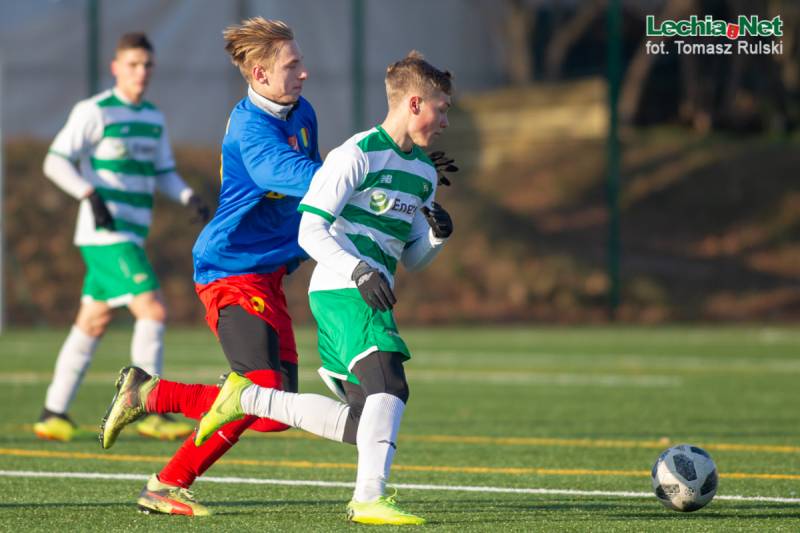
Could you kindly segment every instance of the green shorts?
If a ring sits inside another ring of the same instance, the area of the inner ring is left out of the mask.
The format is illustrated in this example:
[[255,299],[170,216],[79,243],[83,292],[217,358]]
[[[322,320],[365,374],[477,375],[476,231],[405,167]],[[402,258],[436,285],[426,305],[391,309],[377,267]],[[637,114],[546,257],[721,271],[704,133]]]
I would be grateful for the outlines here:
[[79,246],[80,250],[87,268],[81,299],[105,302],[113,308],[129,304],[135,295],[158,289],[159,285],[154,271],[141,247],[134,243],[125,242],[110,245],[92,246]]
[[354,288],[336,290],[316,291],[309,294],[310,308],[318,326],[318,346],[323,368],[334,377],[358,384],[358,380],[352,373],[352,366],[364,357],[375,351],[400,352],[406,359],[410,358],[410,352],[399,334],[391,311],[380,312],[370,308],[362,298],[358,290]]

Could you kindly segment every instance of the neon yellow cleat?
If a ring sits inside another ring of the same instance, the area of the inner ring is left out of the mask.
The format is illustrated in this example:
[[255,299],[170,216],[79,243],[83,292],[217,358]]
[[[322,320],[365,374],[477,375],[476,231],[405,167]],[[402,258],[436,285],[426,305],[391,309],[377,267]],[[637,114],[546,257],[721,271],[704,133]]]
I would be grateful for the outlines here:
[[33,428],[36,435],[39,439],[67,442],[71,441],[78,433],[78,429],[73,422],[65,416],[50,415],[43,418],[38,422],[34,424]]
[[423,525],[426,521],[422,518],[409,513],[400,509],[393,497],[387,497],[383,496],[374,501],[364,502],[350,501],[347,506],[347,516],[350,521],[358,523],[376,525]]
[[102,448],[108,449],[113,445],[122,429],[127,425],[139,419],[147,414],[145,408],[147,397],[161,379],[157,376],[152,376],[140,368],[131,366],[123,368],[120,372],[115,385],[117,390],[111,402],[101,423],[99,437]]
[[139,511],[146,514],[155,513],[196,516],[207,516],[211,514],[208,508],[196,501],[193,494],[190,490],[177,486],[162,483],[154,473],[149,479],[146,485],[142,490],[137,501]]
[[192,433],[194,427],[188,423],[175,420],[172,418],[162,414],[150,414],[135,426],[137,431],[140,435],[162,440],[174,440],[187,437]]
[[245,414],[242,410],[240,400],[242,391],[253,384],[249,379],[235,372],[231,372],[226,379],[215,401],[200,421],[195,438],[195,445],[200,446],[219,428],[230,422],[243,418]]

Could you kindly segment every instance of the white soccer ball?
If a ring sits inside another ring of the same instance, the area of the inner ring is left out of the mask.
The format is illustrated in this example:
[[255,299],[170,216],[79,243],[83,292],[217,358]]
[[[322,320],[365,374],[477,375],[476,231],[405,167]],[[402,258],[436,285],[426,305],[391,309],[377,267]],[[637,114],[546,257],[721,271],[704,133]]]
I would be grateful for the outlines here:
[[718,478],[716,467],[709,454],[699,447],[681,443],[666,450],[659,456],[652,469],[652,485],[656,496],[663,505],[670,509],[683,512],[691,512],[702,508],[712,500],[717,490]]

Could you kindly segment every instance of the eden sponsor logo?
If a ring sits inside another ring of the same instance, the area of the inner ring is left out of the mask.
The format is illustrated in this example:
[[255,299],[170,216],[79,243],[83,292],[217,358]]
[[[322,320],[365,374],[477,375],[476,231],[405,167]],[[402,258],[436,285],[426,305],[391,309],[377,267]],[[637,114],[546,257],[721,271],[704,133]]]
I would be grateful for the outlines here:
[[771,19],[762,19],[756,15],[739,15],[736,23],[715,19],[711,15],[707,15],[702,19],[695,15],[691,15],[688,20],[667,20],[657,23],[654,15],[647,15],[646,20],[646,36],[651,37],[712,37],[723,36],[733,40],[737,39],[741,36],[756,37],[783,37],[783,22],[779,14]]
[[413,204],[403,202],[397,199],[392,206],[392,210],[408,215],[410,215],[412,219],[417,209],[417,206]]

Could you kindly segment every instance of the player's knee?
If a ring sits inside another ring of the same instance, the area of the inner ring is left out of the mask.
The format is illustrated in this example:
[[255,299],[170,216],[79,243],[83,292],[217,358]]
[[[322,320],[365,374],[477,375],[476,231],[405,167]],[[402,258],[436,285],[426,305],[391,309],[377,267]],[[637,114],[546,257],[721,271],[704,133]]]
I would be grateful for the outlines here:
[[402,354],[391,352],[375,352],[357,363],[353,369],[360,382],[366,396],[382,393],[394,395],[406,403],[410,395],[408,385],[404,371]]
[[112,317],[111,313],[106,313],[97,318],[95,322],[94,327],[99,332],[98,336],[104,333],[111,321]]
[[154,300],[146,309],[144,318],[163,323],[165,323],[167,319],[167,311],[166,307],[163,303],[158,300]]
[[89,331],[90,336],[95,337],[101,337],[105,332],[111,320],[111,317],[103,317],[94,321],[90,324]]
[[407,403],[410,393],[408,385],[404,375],[391,374],[387,374],[368,381],[366,382],[362,381],[362,385],[364,385],[366,396],[383,393],[392,395]]
[[101,337],[105,332],[107,328],[107,323],[91,322],[83,324],[83,327],[79,326],[79,329],[87,335],[91,337]]
[[129,308],[137,319],[146,319],[164,323],[167,319],[167,310],[165,305],[161,299],[158,292],[151,291],[137,295],[129,305]]
[[96,313],[92,315],[85,315],[78,318],[76,325],[82,332],[91,337],[101,337],[105,332],[112,318],[111,312],[105,313]]
[[393,395],[399,398],[405,404],[407,405],[410,394],[409,388],[407,383],[404,378],[401,382],[395,382],[388,384],[385,393]]

